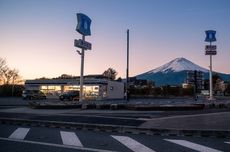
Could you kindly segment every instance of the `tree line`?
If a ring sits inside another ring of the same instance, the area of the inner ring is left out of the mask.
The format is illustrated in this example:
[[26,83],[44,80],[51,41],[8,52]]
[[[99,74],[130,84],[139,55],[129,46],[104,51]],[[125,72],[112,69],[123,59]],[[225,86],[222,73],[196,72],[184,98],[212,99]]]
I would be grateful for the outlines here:
[[21,96],[22,90],[23,90],[23,86],[19,84],[22,82],[22,81],[18,70],[14,68],[10,68],[7,64],[6,60],[0,57],[0,97],[7,96]]

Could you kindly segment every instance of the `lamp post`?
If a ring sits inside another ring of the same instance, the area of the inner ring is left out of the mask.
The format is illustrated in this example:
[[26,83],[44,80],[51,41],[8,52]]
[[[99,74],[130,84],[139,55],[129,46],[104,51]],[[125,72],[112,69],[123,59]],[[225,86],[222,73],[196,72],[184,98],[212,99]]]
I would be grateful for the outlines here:
[[77,51],[80,56],[81,54],[81,63],[80,80],[80,92],[79,101],[82,102],[83,100],[83,93],[84,75],[84,60],[85,50],[91,50],[92,45],[91,44],[91,43],[85,41],[85,36],[90,36],[91,34],[90,27],[91,23],[91,19],[87,16],[86,15],[81,13],[77,13],[77,18],[78,22],[76,30],[78,32],[81,34],[82,34],[82,39],[76,40],[75,38],[74,45],[74,46],[82,49],[80,53],[80,51]]
[[209,45],[206,45],[205,48],[206,52],[205,50],[205,55],[210,55],[210,64],[209,69],[210,67],[209,74],[209,87],[210,85],[209,90],[210,90],[209,93],[209,100],[213,100],[213,89],[212,74],[212,55],[216,55],[217,54],[216,47],[217,49],[216,45],[212,45],[212,42],[216,41],[215,35],[216,33],[216,31],[212,30],[209,30],[205,31],[206,35],[205,42],[209,42]]

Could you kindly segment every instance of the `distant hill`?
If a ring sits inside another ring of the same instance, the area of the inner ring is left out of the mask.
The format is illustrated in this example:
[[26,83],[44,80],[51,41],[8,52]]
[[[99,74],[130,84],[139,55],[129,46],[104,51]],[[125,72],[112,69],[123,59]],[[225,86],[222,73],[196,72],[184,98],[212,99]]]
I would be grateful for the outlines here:
[[[187,75],[187,71],[195,71],[193,70],[202,71],[204,74],[204,78],[207,79],[209,78],[209,70],[197,65],[190,61],[184,58],[177,58],[157,68],[144,73],[136,76],[139,79],[143,79],[152,80],[155,82],[156,86],[171,85],[179,85],[185,82],[186,80]],[[230,80],[230,74],[219,73],[217,72],[221,77],[223,80],[228,81]]]

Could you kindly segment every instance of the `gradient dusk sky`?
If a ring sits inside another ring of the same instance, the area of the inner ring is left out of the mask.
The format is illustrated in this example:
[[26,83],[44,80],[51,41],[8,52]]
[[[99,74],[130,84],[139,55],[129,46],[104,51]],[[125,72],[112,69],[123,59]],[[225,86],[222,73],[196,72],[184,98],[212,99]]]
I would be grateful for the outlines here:
[[226,73],[230,73],[230,0],[0,0],[0,57],[5,58],[9,66],[19,70],[21,76],[25,79],[30,79],[44,77],[53,78],[63,74],[80,75],[80,57],[76,52],[76,48],[73,43],[75,39],[80,39],[81,35],[75,31],[77,23],[76,13],[83,13],[87,15],[92,19],[91,30],[92,35],[86,37],[86,41],[92,42],[92,50],[86,51],[85,55],[85,70],[84,74],[101,74],[105,70],[111,67],[118,71],[118,76],[125,77],[126,65],[126,31],[130,28],[130,77],[156,68],[178,57],[183,57],[203,67],[208,68],[209,64],[209,57],[204,55],[205,39],[205,30],[216,30],[217,44],[217,55],[213,57],[213,67],[214,71]]

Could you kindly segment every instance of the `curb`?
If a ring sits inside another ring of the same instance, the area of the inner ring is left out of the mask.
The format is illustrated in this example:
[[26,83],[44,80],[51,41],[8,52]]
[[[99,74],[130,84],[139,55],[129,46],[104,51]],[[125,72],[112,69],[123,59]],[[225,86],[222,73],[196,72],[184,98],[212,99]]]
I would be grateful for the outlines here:
[[147,104],[149,105],[139,104],[58,104],[54,105],[46,104],[42,104],[34,102],[32,102],[28,104],[31,108],[40,109],[62,109],[71,108],[88,109],[92,109],[109,110],[107,109],[114,110],[122,110],[126,109],[127,110],[142,111],[167,110],[174,110],[178,111],[189,110],[201,110],[205,108],[205,104],[200,104],[182,105],[155,105]]
[[230,131],[218,130],[182,130],[168,129],[148,128],[144,128],[129,126],[112,125],[100,124],[79,123],[70,123],[54,121],[50,121],[32,120],[25,119],[7,118],[0,118],[0,123],[3,124],[18,125],[22,125],[36,127],[60,128],[67,129],[85,130],[94,131],[109,132],[120,133],[141,134],[151,135],[170,136],[179,136],[200,137],[205,137],[224,138],[230,138]]
[[192,104],[190,105],[157,105],[159,106],[153,105],[127,105],[126,109],[127,108],[129,110],[147,111],[156,110],[165,110],[163,111],[170,110],[182,111],[185,110],[201,110],[205,108],[205,105],[203,104]]
[[230,103],[225,104],[227,103],[208,103],[210,104],[205,104],[205,108],[208,109],[216,109],[214,108],[219,109],[230,109]]

